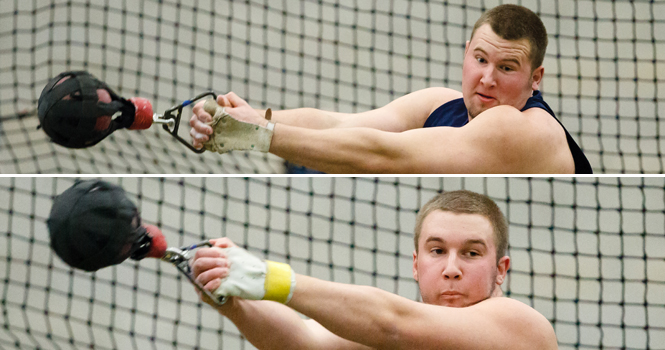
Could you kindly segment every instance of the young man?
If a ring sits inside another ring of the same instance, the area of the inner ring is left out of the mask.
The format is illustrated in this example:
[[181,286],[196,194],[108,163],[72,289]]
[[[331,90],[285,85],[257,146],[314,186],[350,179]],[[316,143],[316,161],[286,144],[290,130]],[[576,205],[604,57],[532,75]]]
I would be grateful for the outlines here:
[[[510,266],[510,258],[504,254],[508,243],[507,227],[504,217],[494,202],[485,196],[466,191],[446,192],[434,198],[422,208],[417,218],[413,264],[413,274],[419,285],[424,304],[373,287],[350,285],[325,281],[294,273],[287,265],[260,261],[225,238],[213,240],[214,247],[197,251],[192,267],[197,281],[216,296],[231,296],[222,306],[205,297],[203,299],[232,321],[251,343],[260,349],[507,349],[557,349],[557,341],[552,327],[546,318],[530,307],[518,301],[502,297],[501,287]],[[311,318],[304,321],[293,309]],[[282,303],[250,299],[278,300]]]
[[[265,111],[255,110],[233,92],[218,97],[217,102],[235,120],[259,126],[262,137],[251,133],[223,135],[215,142],[222,143],[235,137],[250,141],[251,147],[231,146],[230,149],[251,149],[263,137],[263,149],[294,163],[329,173],[590,173],[591,168],[585,156],[542,98],[538,88],[544,73],[543,61],[547,44],[546,28],[536,14],[521,6],[507,4],[488,10],[475,24],[471,38],[466,44],[463,66],[462,92],[442,87],[427,88],[401,97],[381,108],[357,114],[334,113],[308,108],[275,112],[271,122],[264,118]],[[198,104],[190,121],[193,144],[199,148],[209,141],[213,132],[211,111]]]

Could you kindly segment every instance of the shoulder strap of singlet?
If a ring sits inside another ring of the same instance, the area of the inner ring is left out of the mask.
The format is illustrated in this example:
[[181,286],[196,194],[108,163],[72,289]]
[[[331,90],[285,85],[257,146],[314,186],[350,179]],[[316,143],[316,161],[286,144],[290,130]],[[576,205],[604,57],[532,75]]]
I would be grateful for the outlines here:
[[536,107],[541,108],[547,111],[561,126],[564,129],[569,147],[571,151],[574,161],[576,174],[593,174],[592,169],[588,160],[581,149],[566,129],[564,125],[557,118],[552,110],[542,97],[542,94],[538,90],[534,92],[533,96],[528,99],[526,104],[522,110],[523,111],[527,110],[527,109]]
[[[468,113],[462,97],[448,102],[437,108],[427,119],[423,127],[434,127],[441,126],[460,127],[468,124]],[[592,174],[592,169],[588,160],[578,145],[560,121],[556,117],[553,111],[550,107],[543,99],[540,91],[534,91],[533,96],[528,99],[522,111],[535,107],[543,109],[549,113],[562,127],[566,135],[567,142],[571,151],[574,161],[576,174]]]
[[438,107],[427,119],[423,127],[423,128],[441,126],[458,127],[465,126],[468,121],[468,114],[462,97],[458,99],[452,100]]

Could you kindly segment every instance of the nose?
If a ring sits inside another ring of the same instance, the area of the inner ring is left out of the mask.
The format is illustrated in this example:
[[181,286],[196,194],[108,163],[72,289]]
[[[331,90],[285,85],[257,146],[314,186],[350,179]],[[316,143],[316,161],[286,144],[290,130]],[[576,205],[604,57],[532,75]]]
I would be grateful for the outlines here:
[[492,87],[496,85],[496,81],[494,77],[494,74],[495,70],[493,65],[491,64],[487,64],[482,73],[483,73],[480,82],[482,84],[489,87]]
[[443,275],[444,279],[448,280],[452,279],[453,280],[460,280],[462,277],[462,273],[460,268],[458,259],[456,254],[450,254],[446,262],[446,265],[443,271]]

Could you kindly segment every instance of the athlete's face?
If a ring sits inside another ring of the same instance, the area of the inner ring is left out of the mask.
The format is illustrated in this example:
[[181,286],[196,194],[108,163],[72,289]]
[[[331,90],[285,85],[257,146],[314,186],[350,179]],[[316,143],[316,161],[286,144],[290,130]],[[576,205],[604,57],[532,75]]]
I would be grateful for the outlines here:
[[527,39],[512,41],[503,39],[494,33],[489,24],[485,24],[477,29],[471,41],[466,44],[465,55],[463,67],[462,90],[465,104],[471,118],[490,108],[500,105],[508,105],[521,109],[532,94],[533,90],[537,90],[543,75],[544,70],[542,66],[532,70],[529,58],[530,46]]
[[489,298],[497,286],[503,283],[510,261],[508,257],[502,257],[497,265],[493,229],[491,223],[486,217],[476,214],[460,214],[439,210],[435,210],[426,216],[422,225],[418,246],[418,253],[413,252],[413,274],[419,285],[422,299],[424,303],[454,307],[466,307]]

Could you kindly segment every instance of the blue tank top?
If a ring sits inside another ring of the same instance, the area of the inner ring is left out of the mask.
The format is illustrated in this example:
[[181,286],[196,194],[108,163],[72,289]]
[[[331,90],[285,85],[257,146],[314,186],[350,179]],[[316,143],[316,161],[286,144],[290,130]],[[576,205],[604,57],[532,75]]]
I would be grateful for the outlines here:
[[[468,112],[462,97],[448,102],[437,108],[427,119],[423,127],[435,127],[439,126],[462,127],[468,123]],[[533,96],[528,99],[521,111],[536,107],[544,109],[561,125],[565,132],[568,144],[574,160],[576,174],[592,174],[591,166],[583,152],[562,124],[556,117],[552,110],[543,99],[540,91],[534,91]]]

